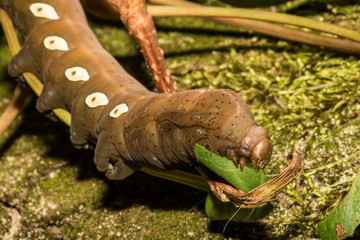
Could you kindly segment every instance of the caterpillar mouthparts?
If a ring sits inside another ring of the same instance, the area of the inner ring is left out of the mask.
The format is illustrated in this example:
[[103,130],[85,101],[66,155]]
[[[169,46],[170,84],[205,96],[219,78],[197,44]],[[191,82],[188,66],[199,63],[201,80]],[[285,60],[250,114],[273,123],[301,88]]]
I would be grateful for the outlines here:
[[270,139],[265,138],[258,143],[252,151],[251,154],[251,161],[253,165],[256,170],[259,169],[265,168],[266,166],[270,160],[272,152],[272,144],[270,140]]
[[240,167],[242,169],[250,161],[252,165],[255,170],[261,169],[265,168],[270,160],[272,152],[272,144],[269,138],[264,138],[252,149],[250,157],[238,155],[234,149],[228,149],[227,152],[226,157],[232,161],[236,167]]

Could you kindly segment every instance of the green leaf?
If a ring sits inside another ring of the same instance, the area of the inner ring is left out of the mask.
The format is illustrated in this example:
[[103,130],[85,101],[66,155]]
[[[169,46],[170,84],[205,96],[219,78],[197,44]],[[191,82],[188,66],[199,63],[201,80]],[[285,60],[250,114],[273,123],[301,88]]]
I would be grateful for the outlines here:
[[224,157],[221,157],[211,152],[204,147],[196,144],[194,148],[194,152],[198,162],[204,165],[238,189],[239,189],[247,193],[253,189],[264,183],[270,179],[261,170],[257,171],[252,168],[245,166],[242,171],[237,167],[236,167],[232,161]]
[[356,228],[360,222],[360,168],[357,175],[357,176],[349,192],[345,198],[342,203],[331,211],[329,215],[325,219],[319,223],[318,228],[321,239],[343,239],[352,236]]
[[[233,186],[247,193],[248,192],[269,180],[269,178],[261,171],[256,171],[249,167],[244,166],[243,171],[242,171],[234,165],[232,161],[224,157],[221,157],[211,152],[204,147],[196,144],[194,147],[194,152],[198,162],[199,162],[223,178]],[[233,203],[224,203],[220,201],[211,193],[209,193],[206,200],[205,209],[206,215],[213,220],[227,220],[231,218],[232,221],[253,222],[258,220],[266,216],[271,211],[272,207],[270,204],[257,208],[247,209],[244,208],[239,210]]]
[[230,202],[226,203],[219,201],[213,193],[208,193],[205,204],[205,212],[208,218],[212,220],[227,220],[231,219],[231,221],[238,222],[255,222],[269,214],[273,207],[269,204],[258,208],[243,208],[239,210],[235,205]]

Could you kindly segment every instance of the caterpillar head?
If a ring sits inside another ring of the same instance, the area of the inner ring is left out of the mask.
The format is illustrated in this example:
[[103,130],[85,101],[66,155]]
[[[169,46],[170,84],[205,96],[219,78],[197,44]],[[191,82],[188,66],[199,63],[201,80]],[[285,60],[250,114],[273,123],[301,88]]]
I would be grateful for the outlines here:
[[[241,169],[247,162],[251,162],[253,167],[256,169],[260,169],[265,168],[269,161],[271,157],[272,151],[272,144],[265,130],[261,127],[257,125],[249,126],[245,131],[245,136],[243,137],[238,136],[235,142],[228,147],[226,154],[222,153],[233,161],[237,166],[240,165]],[[220,145],[220,149],[222,148]]]
[[233,161],[236,166],[240,166],[241,168],[248,163],[251,163],[252,167],[256,169],[264,169],[270,160],[272,152],[272,143],[265,130],[261,127],[257,125],[243,126],[248,124],[241,120],[235,122],[225,123],[220,132],[216,131],[216,129],[211,129],[211,131],[207,131],[207,138],[200,137],[197,143],[206,146],[209,150],[222,156],[224,156]]
[[193,123],[192,132],[196,133],[190,134],[193,142],[205,146],[213,152],[230,159],[238,166],[242,167],[249,162],[256,169],[264,168],[269,161],[272,153],[272,144],[264,128],[258,126],[254,119],[253,115],[244,101],[239,95],[232,91],[228,90],[210,90],[201,94],[194,103],[195,105],[190,111],[193,117]]

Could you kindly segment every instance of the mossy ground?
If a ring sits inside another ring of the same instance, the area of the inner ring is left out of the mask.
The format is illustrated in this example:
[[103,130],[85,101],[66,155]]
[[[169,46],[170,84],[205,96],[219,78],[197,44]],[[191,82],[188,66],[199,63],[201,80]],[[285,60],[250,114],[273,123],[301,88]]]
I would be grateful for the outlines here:
[[[231,223],[222,234],[225,222],[212,222],[205,217],[203,207],[206,193],[184,186],[150,176],[140,172],[121,182],[109,181],[95,169],[91,152],[75,150],[71,145],[67,128],[60,123],[54,123],[35,111],[33,100],[0,139],[0,236],[6,236],[12,226],[11,220],[15,212],[22,218],[16,228],[14,239],[212,239],[233,238],[259,239],[266,238],[281,239],[318,237],[316,225],[348,191],[360,163],[360,115],[360,61],[359,57],[258,35],[234,28],[192,18],[156,19],[159,32],[159,42],[163,46],[170,69],[181,90],[201,87],[220,88],[230,88],[240,93],[250,106],[258,123],[266,129],[273,140],[274,153],[266,172],[274,175],[287,166],[286,155],[298,151],[304,155],[305,165],[299,180],[288,186],[284,203],[274,202],[274,212],[260,223]],[[94,29],[107,49],[115,55],[124,66],[147,86],[153,87],[136,46],[124,29],[119,29],[111,25],[104,26],[93,23]],[[310,2],[292,10],[291,13],[322,20],[356,30],[360,29],[360,3],[356,1],[323,1]],[[4,109],[14,85],[5,75],[6,65],[10,58],[1,36],[0,65],[0,110]]]

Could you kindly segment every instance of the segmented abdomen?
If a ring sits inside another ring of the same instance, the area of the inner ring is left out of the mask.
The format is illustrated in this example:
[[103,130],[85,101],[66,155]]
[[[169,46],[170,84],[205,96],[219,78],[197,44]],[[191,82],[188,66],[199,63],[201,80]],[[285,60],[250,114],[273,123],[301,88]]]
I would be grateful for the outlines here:
[[[193,147],[195,143],[199,143],[222,155],[228,155],[238,161],[251,158],[251,152],[258,142],[268,138],[264,130],[257,125],[250,110],[239,95],[229,90],[194,90],[180,93],[160,94],[150,92],[124,70],[111,55],[103,49],[88,26],[79,2],[74,0],[38,1],[11,0],[0,3],[11,15],[26,40],[23,48],[12,60],[9,67],[9,74],[16,77],[24,72],[33,72],[44,82],[44,89],[37,103],[38,111],[45,112],[55,108],[63,108],[71,111],[72,117],[70,133],[72,142],[79,147],[85,146],[89,141],[96,144],[95,161],[99,170],[106,171],[109,178],[122,179],[144,166],[171,169],[180,167],[187,164],[194,164]],[[271,144],[267,143],[266,151],[271,153]],[[268,155],[261,152],[259,160]],[[254,139],[248,135],[256,132]]]

